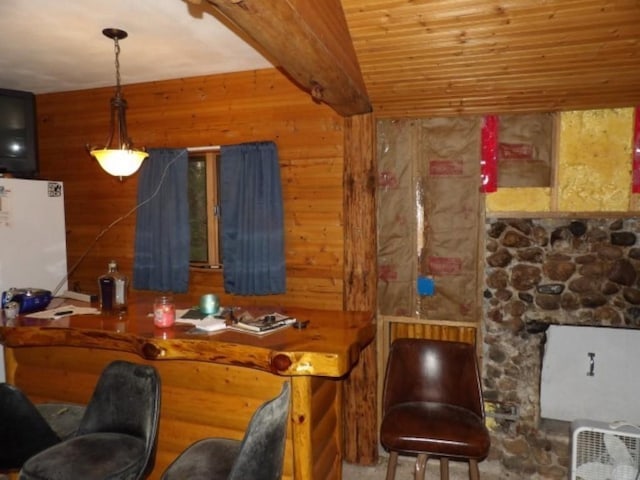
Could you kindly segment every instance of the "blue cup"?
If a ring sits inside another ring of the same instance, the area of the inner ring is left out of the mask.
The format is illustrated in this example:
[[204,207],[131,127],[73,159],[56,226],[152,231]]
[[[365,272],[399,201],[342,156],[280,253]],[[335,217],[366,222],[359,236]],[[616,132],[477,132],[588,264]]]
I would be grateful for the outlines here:
[[219,309],[219,302],[218,297],[214,294],[206,294],[201,297],[199,307],[201,312],[207,315],[213,315],[217,313]]

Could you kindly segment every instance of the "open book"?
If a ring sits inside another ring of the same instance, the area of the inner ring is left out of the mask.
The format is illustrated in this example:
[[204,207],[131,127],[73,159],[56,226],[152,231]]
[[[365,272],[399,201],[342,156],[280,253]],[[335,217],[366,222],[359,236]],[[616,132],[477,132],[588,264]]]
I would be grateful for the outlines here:
[[296,322],[296,319],[279,313],[272,313],[261,315],[255,318],[247,312],[245,312],[237,318],[237,322],[232,325],[231,328],[247,331],[256,334],[263,334],[272,332],[276,330],[284,328]]

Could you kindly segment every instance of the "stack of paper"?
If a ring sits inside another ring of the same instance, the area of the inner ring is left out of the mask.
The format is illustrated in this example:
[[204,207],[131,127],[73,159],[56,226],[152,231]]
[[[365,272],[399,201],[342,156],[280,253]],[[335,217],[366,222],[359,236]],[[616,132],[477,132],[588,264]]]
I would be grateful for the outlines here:
[[177,310],[176,313],[177,318],[175,322],[182,323],[192,324],[196,329],[208,332],[213,332],[223,330],[227,327],[225,318],[212,316],[194,315],[193,310],[186,309],[188,310]]

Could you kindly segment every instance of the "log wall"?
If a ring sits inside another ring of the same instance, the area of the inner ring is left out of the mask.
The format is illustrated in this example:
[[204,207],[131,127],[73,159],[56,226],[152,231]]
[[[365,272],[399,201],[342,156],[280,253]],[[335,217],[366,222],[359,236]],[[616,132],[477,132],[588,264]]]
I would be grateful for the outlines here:
[[[334,309],[342,309],[343,303],[343,134],[343,119],[328,107],[316,103],[275,69],[189,78],[123,86],[123,92],[128,104],[128,128],[135,145],[148,147],[180,147],[233,144],[253,141],[274,140],[278,146],[281,161],[285,214],[287,283],[287,295],[247,298],[229,298],[223,293],[221,272],[212,271],[192,271],[188,296],[194,300],[204,293],[212,292],[221,295],[222,304],[262,304]],[[134,208],[136,204],[137,174],[121,182],[102,171],[86,151],[85,144],[103,144],[108,133],[109,101],[114,89],[109,88],[37,95],[39,149],[41,177],[64,181],[67,235],[68,263],[70,268],[88,251],[69,280],[69,286],[90,293],[97,293],[96,280],[112,258],[117,261],[121,270],[131,278],[134,249],[135,212],[118,223],[95,242],[103,229]]]

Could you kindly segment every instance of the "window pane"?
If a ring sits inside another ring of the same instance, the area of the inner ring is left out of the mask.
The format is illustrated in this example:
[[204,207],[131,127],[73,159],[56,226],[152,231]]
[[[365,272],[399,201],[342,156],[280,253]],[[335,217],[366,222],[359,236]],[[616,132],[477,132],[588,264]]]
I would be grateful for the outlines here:
[[215,178],[215,195],[214,202],[217,206],[217,213],[214,220],[215,222],[215,229],[217,233],[217,252],[216,256],[217,258],[217,262],[222,265],[223,252],[222,229],[222,224],[220,214],[221,214],[220,205],[220,186],[221,174],[220,170],[221,162],[219,161],[219,157],[216,157],[215,168],[216,173]]
[[208,263],[207,209],[206,160],[204,156],[190,156],[189,163],[188,181],[189,209],[191,237],[190,256],[190,262],[201,262]]

